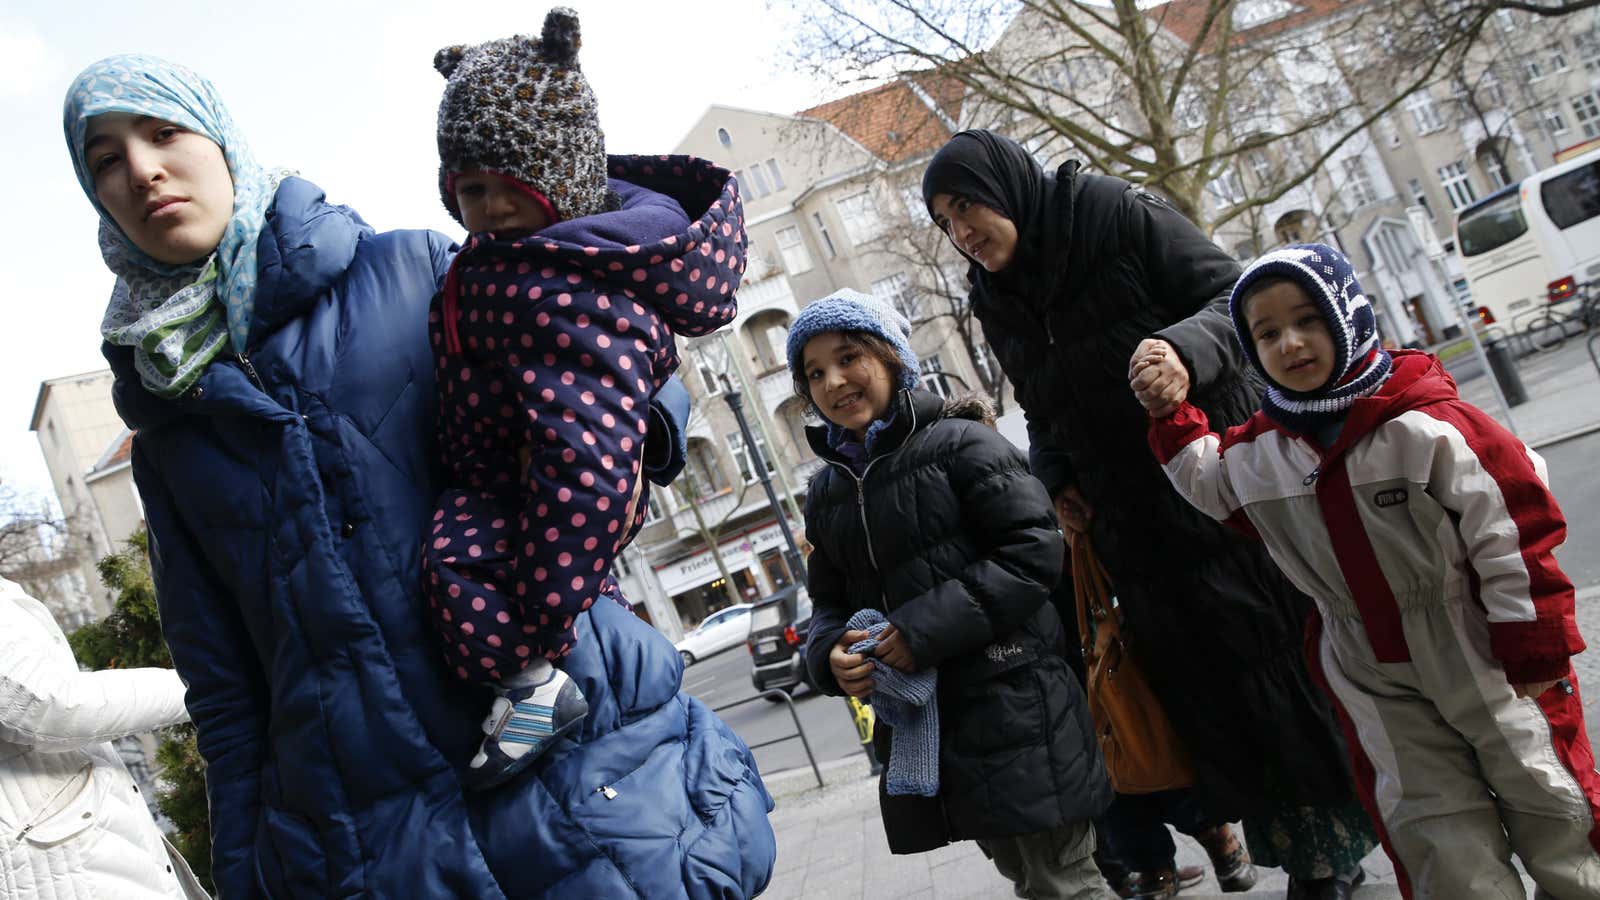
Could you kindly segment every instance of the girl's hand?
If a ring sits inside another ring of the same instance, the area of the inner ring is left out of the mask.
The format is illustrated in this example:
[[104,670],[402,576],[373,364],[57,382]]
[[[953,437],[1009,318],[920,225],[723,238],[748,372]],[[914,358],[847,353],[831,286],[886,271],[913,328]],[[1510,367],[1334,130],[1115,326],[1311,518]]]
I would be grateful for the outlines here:
[[1561,679],[1541,682],[1513,685],[1514,691],[1519,698],[1529,698],[1536,699],[1541,696],[1549,689],[1560,683]]
[[1168,342],[1156,339],[1146,339],[1139,344],[1129,363],[1130,386],[1141,404],[1153,417],[1160,418],[1171,415],[1187,397],[1190,386],[1189,374],[1175,350]]
[[895,626],[891,625],[879,635],[876,657],[879,661],[899,671],[910,674],[917,670],[916,663],[902,634]]
[[847,647],[870,636],[865,630],[854,630],[845,632],[831,649],[829,655],[830,670],[844,693],[858,699],[865,699],[871,695],[874,685],[871,679],[873,664],[870,659],[861,654],[849,653]]

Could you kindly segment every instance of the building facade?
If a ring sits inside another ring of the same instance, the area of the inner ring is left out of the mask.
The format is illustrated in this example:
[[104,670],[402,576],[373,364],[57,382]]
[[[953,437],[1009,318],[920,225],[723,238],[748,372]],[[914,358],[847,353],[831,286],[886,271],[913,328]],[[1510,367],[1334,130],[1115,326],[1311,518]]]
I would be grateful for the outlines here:
[[67,531],[59,551],[75,561],[70,590],[65,587],[49,600],[64,628],[71,628],[108,613],[115,598],[100,580],[96,566],[98,560],[119,548],[142,522],[142,511],[127,463],[129,435],[113,405],[111,394],[113,379],[109,369],[42,381],[30,426],[37,435]]
[[[796,395],[784,354],[789,324],[806,304],[845,287],[861,290],[895,305],[913,324],[913,345],[923,362],[924,383],[945,395],[965,389],[995,390],[998,371],[964,309],[966,269],[927,218],[919,183],[928,158],[955,132],[959,94],[943,81],[902,79],[792,115],[713,105],[690,129],[674,151],[716,160],[736,173],[744,198],[750,260],[738,293],[739,313],[732,325],[709,337],[679,341],[683,378],[693,397],[688,466],[671,490],[653,493],[648,524],[617,568],[630,599],[646,598],[647,618],[674,639],[717,608],[759,598],[796,581],[777,516],[760,483],[759,469],[766,469],[792,533],[803,544],[802,504],[808,479],[821,464],[806,442],[807,402]],[[754,440],[747,441],[727,400],[737,392]]]

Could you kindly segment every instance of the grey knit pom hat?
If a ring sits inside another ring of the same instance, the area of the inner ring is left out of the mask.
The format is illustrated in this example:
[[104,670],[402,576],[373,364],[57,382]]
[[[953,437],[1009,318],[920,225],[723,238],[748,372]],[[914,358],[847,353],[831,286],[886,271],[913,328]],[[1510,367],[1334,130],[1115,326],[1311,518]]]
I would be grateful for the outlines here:
[[454,177],[471,164],[512,178],[546,198],[561,221],[594,214],[615,204],[608,197],[605,148],[594,96],[578,65],[577,55],[581,42],[577,13],[559,6],[548,11],[540,38],[516,36],[472,46],[456,45],[437,51],[433,66],[448,80],[438,112],[437,135],[440,163],[439,184],[443,203],[459,223],[461,218],[453,190]]

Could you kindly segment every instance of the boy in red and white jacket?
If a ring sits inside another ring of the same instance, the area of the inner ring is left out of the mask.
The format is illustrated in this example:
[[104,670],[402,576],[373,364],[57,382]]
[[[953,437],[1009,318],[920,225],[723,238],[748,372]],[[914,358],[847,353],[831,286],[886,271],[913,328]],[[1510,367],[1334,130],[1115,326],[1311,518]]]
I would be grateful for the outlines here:
[[1363,799],[1377,823],[1406,898],[1523,897],[1510,857],[1514,851],[1542,889],[1555,897],[1600,897],[1600,788],[1570,658],[1585,647],[1574,620],[1574,591],[1552,555],[1567,534],[1564,519],[1548,489],[1544,461],[1482,411],[1459,399],[1454,382],[1432,355],[1380,348],[1372,309],[1343,254],[1325,245],[1290,246],[1265,255],[1244,271],[1229,304],[1245,354],[1270,383],[1260,412],[1219,439],[1200,410],[1186,403],[1151,423],[1149,442],[1175,488],[1199,510],[1262,539],[1282,571],[1318,605],[1307,635],[1308,665],[1339,706]]

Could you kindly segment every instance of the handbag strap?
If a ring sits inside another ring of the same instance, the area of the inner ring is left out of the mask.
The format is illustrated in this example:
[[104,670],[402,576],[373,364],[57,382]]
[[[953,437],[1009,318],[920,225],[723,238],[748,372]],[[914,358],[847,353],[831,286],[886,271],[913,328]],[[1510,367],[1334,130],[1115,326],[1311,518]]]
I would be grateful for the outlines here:
[[[1096,656],[1095,647],[1100,642],[1097,637],[1120,639],[1120,628],[1109,602],[1111,591],[1108,576],[1093,549],[1091,537],[1087,534],[1068,531],[1067,536],[1070,552],[1080,640],[1086,662],[1092,663]],[[1093,617],[1095,630],[1091,632],[1088,622]]]

